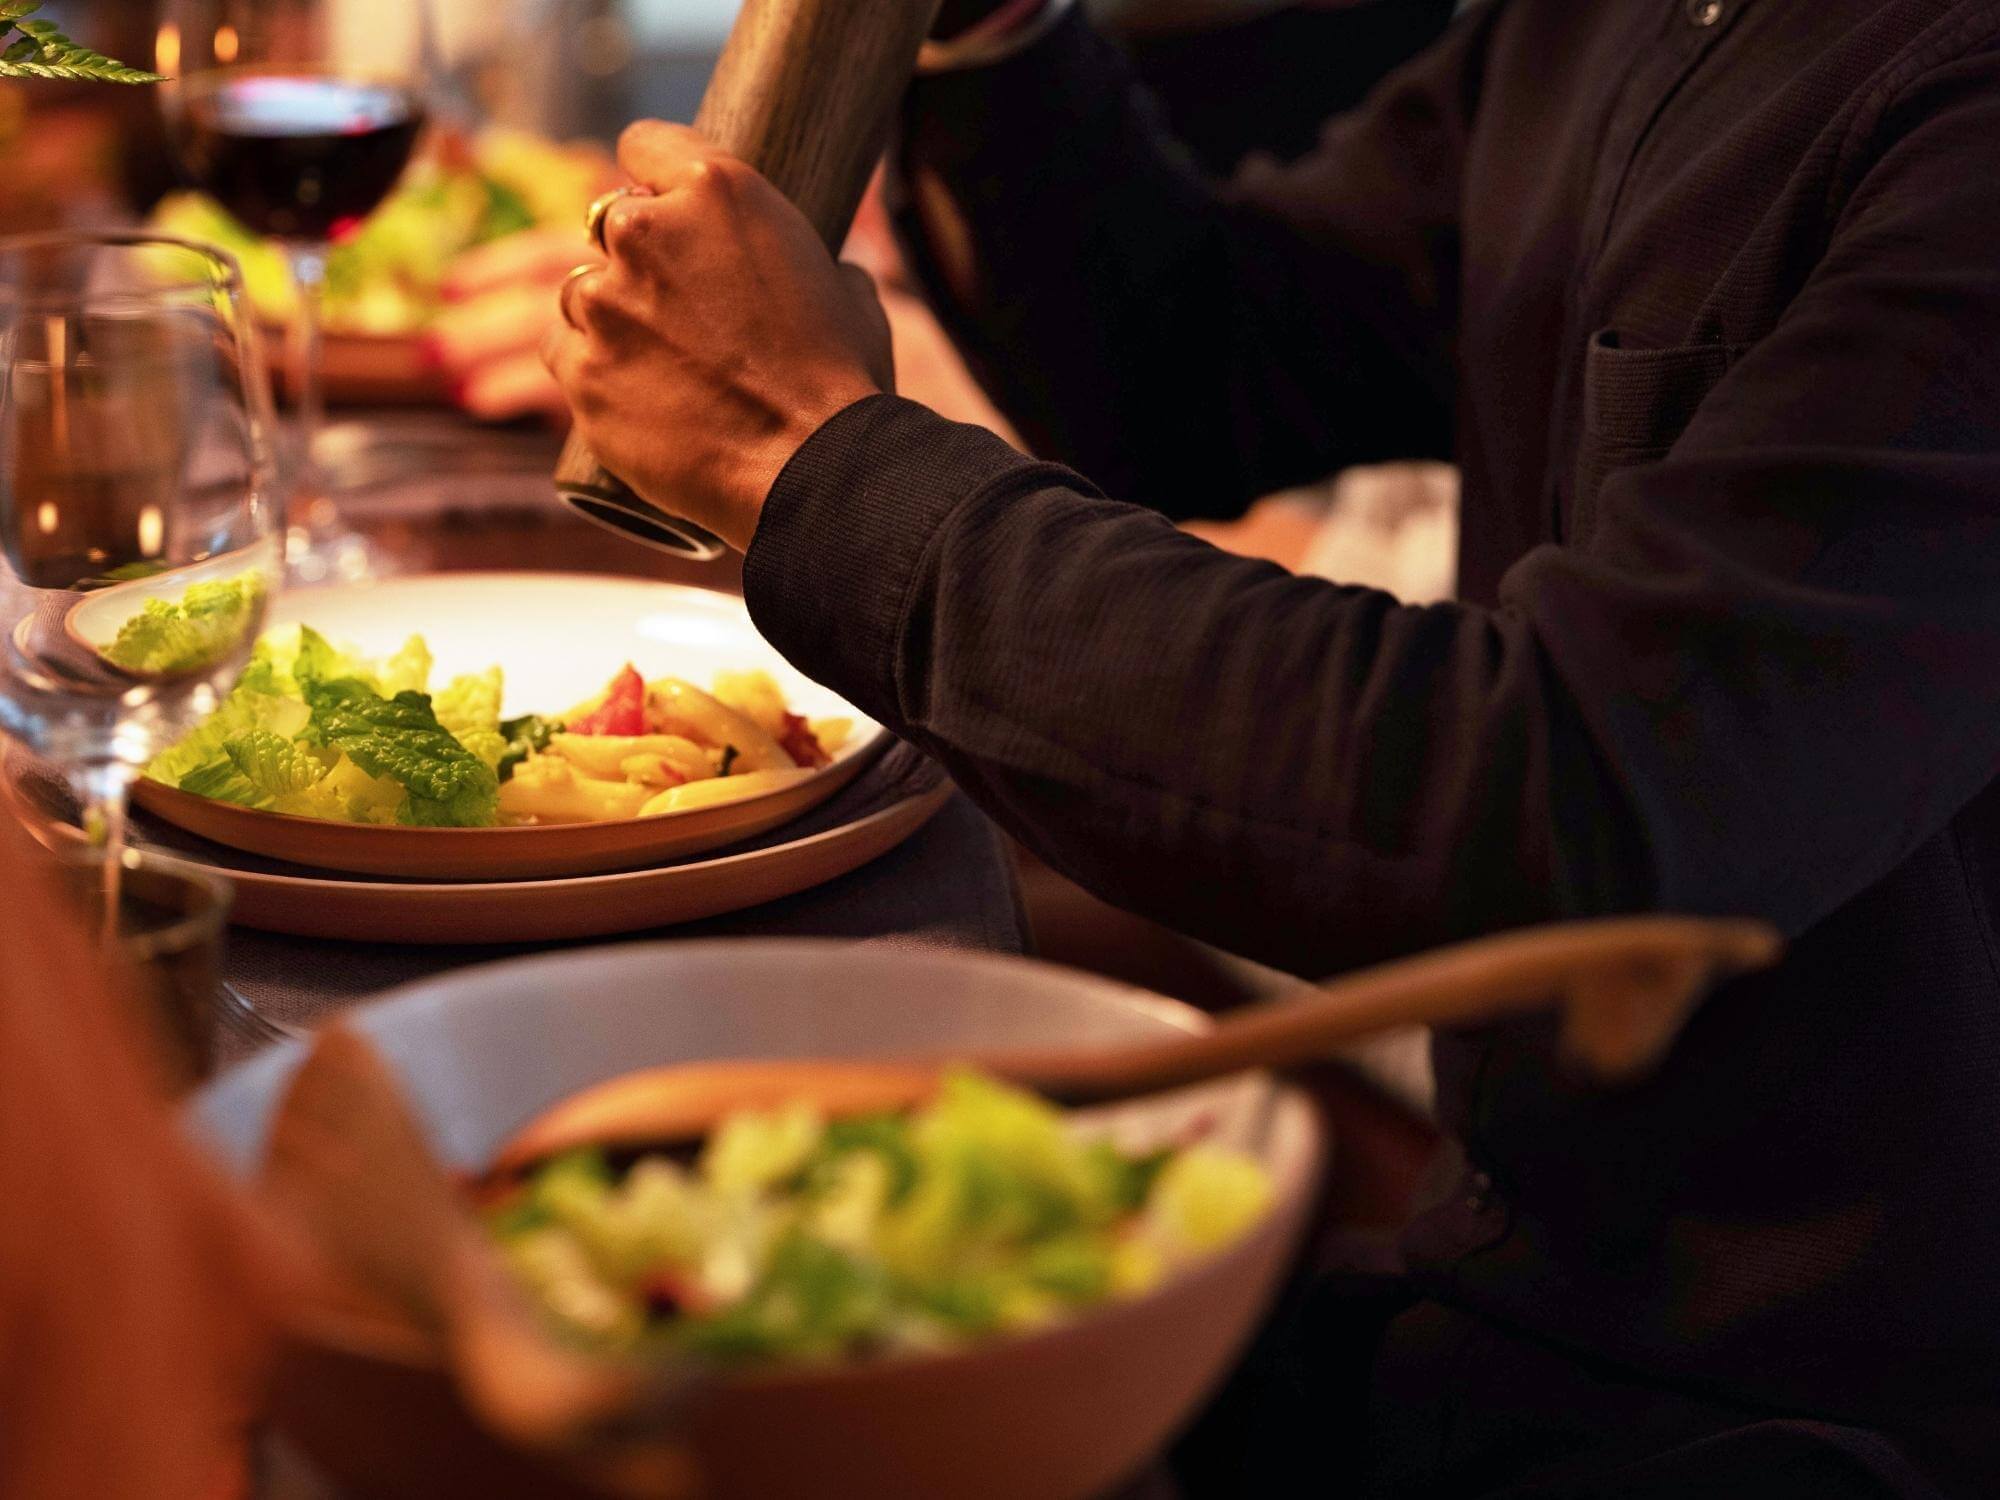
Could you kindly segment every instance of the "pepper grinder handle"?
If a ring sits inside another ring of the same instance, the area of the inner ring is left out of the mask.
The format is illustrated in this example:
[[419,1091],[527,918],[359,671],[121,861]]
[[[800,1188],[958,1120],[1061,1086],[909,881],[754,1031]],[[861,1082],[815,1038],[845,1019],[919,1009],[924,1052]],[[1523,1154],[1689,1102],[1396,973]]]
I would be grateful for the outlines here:
[[[745,0],[695,119],[695,129],[763,174],[801,210],[835,252],[841,247],[888,135],[893,112],[914,70],[917,53],[935,17],[939,0]],[[575,510],[622,534],[679,555],[706,561],[723,555],[727,545],[704,528],[660,510],[602,467],[578,432],[572,431],[555,471],[557,491]]]

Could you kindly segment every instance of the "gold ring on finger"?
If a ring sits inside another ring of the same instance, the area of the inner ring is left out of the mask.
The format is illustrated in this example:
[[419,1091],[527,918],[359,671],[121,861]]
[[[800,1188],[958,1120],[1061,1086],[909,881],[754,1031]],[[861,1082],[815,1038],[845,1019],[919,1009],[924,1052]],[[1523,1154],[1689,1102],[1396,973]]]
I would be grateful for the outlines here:
[[569,272],[561,286],[558,299],[559,310],[564,323],[574,330],[583,331],[571,308],[571,294],[579,281],[602,270],[601,266],[595,263],[578,265]]
[[599,250],[609,257],[610,249],[607,240],[607,221],[610,210],[618,202],[627,196],[652,196],[651,189],[628,183],[600,196],[590,204],[586,217],[586,229],[589,237]]

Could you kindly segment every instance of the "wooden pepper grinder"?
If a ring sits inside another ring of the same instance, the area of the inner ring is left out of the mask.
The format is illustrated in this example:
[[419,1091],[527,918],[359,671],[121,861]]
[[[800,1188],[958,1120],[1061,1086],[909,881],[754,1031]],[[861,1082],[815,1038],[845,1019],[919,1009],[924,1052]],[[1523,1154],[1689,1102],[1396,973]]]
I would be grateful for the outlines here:
[[[697,130],[756,169],[790,198],[836,252],[842,245],[938,7],[938,0],[745,0],[694,122]],[[661,511],[602,468],[578,434],[571,434],[555,473],[558,491],[574,509],[613,530],[683,556],[706,560],[722,555],[727,545],[705,529]]]

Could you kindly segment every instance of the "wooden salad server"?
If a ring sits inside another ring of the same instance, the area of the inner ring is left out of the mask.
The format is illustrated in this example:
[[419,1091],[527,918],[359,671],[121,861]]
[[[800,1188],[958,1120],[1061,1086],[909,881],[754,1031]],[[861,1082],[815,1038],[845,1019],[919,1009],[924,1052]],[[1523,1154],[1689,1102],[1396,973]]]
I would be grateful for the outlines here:
[[[934,19],[940,0],[745,0],[693,125],[708,139],[756,168],[797,206],[837,254],[889,134],[894,108],[909,83],[920,47]],[[574,509],[621,534],[683,556],[709,561],[724,554],[727,545],[703,528],[659,510],[601,467],[580,436],[571,434],[554,476],[559,493]]]
[[588,1147],[627,1149],[670,1145],[702,1137],[731,1111],[804,1102],[833,1117],[913,1107],[930,1098],[947,1066],[969,1065],[1068,1105],[1133,1098],[1243,1071],[1298,1066],[1377,1033],[1412,1026],[1463,1026],[1551,1008],[1560,1012],[1562,1047],[1581,1067],[1605,1082],[1629,1078],[1658,1062],[1714,982],[1773,963],[1783,947],[1778,933],[1760,921],[1644,915],[1551,925],[1468,942],[1348,975],[1313,990],[1227,1012],[1208,1031],[1137,1043],[931,1058],[728,1061],[675,1064],[640,1070],[587,1089],[532,1120],[500,1149],[491,1170],[504,1177],[563,1151]]
[[314,1247],[325,1271],[322,1303],[414,1334],[448,1366],[462,1402],[490,1430],[524,1451],[563,1461],[592,1480],[591,1492],[689,1500],[701,1492],[693,1457],[676,1439],[681,1418],[707,1378],[691,1361],[623,1360],[576,1349],[553,1336],[466,1208],[459,1189],[434,1158],[391,1070],[368,1041],[339,1025],[320,1032],[275,1114],[259,1191],[265,1203]]

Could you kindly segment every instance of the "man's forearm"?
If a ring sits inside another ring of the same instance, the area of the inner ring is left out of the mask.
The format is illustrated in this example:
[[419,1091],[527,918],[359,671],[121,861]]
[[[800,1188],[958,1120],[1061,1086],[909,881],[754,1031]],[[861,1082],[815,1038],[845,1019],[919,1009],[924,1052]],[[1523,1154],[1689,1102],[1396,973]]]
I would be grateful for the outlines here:
[[1337,588],[1215,551],[1141,509],[1106,502],[1072,472],[1022,458],[988,436],[886,396],[844,411],[802,450],[773,493],[746,565],[746,589],[760,629],[798,665],[941,759],[974,797],[1037,853],[1099,894],[1236,952],[1313,973],[1567,911],[1644,905],[1648,860],[1632,851],[1565,872],[1550,833],[1549,789],[1561,780],[1595,844],[1614,847],[1626,825],[1617,806],[1586,810],[1576,793],[1609,785],[1582,734],[1550,732],[1565,711],[1550,699],[1525,624],[1454,607],[1411,609],[1376,591]]
[[[746,591],[759,628],[798,665],[939,758],[982,805],[1046,860],[1104,897],[1243,954],[1307,973],[1534,921],[1644,909],[1751,914],[1800,933],[1881,877],[1989,782],[2000,745],[2000,591],[1993,588],[1992,449],[1945,462],[1860,438],[1843,449],[1734,446],[1621,473],[1592,546],[1536,549],[1507,574],[1497,607],[1403,605],[1380,591],[1335,586],[1215,551],[1145,510],[1104,500],[1085,480],[897,398],[878,395],[838,413],[802,448],[771,492],[746,563]],[[1727,427],[1743,407],[1723,402],[1712,422]]]

